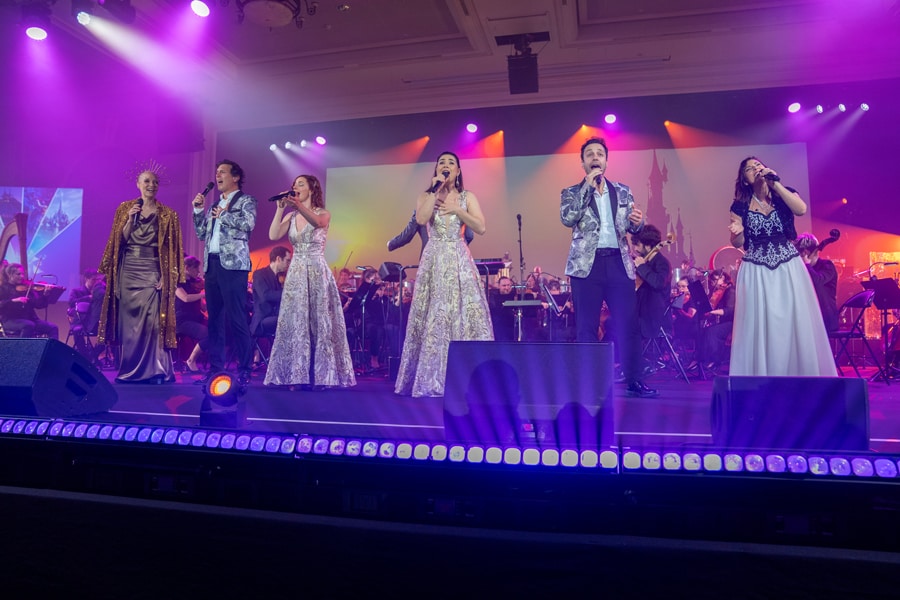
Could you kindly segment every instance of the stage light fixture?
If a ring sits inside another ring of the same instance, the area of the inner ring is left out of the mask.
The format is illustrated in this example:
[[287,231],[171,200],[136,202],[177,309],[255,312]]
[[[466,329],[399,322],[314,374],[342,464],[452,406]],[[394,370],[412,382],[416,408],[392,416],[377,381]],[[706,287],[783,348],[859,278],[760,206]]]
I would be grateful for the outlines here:
[[466,126],[466,130],[470,133],[475,133],[479,130],[477,124],[473,123],[468,123]]
[[71,0],[71,13],[78,23],[84,26],[88,25],[90,23],[93,13],[93,9],[96,4],[93,0]]
[[789,113],[794,113],[798,112],[801,108],[801,104],[798,102],[794,102],[789,105],[788,108]]
[[210,13],[210,10],[207,4],[201,0],[192,0],[190,4],[192,10],[197,16],[202,17],[208,17]]
[[838,110],[841,112],[846,112],[846,105],[842,103],[841,103],[839,104],[838,105]]
[[823,105],[819,104],[817,104],[815,108],[815,109],[818,114],[822,114],[824,111],[824,109]]
[[21,8],[21,23],[25,30],[27,36],[32,39],[37,41],[41,41],[47,38],[50,28],[51,10],[50,5],[42,2],[23,4]]
[[608,124],[614,124],[617,120],[617,116],[614,114],[610,113],[604,116],[604,122]]
[[269,145],[269,150],[273,152],[277,150],[278,148],[277,144],[273,143]]
[[285,141],[284,147],[286,150],[290,150],[292,147],[292,142],[288,141],[286,143]]
[[316,143],[320,145],[324,145],[327,143],[326,138],[320,135],[315,138]]
[[869,106],[867,103],[861,103],[860,105],[860,109],[865,112],[866,111],[868,111],[870,107]]
[[126,24],[133,24],[136,18],[136,9],[130,4],[130,0],[98,0],[98,3],[114,16],[118,20]]
[[307,147],[309,142],[307,140],[303,139],[300,142],[300,146],[301,148],[305,148]]

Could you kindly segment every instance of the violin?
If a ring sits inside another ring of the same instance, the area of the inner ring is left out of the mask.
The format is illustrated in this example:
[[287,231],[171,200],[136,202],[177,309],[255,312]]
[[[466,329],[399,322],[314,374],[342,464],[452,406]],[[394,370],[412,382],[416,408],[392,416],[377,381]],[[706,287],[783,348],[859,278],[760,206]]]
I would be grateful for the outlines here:
[[29,295],[32,291],[40,293],[45,293],[57,289],[66,289],[57,285],[44,282],[24,281],[16,286],[16,292],[24,292],[25,296]]
[[[673,233],[669,233],[664,241],[663,240],[647,253],[644,257],[645,264],[650,262],[655,255],[665,247],[673,244],[676,240],[676,235]],[[643,279],[637,274],[635,276],[635,289],[639,289],[643,283]]]

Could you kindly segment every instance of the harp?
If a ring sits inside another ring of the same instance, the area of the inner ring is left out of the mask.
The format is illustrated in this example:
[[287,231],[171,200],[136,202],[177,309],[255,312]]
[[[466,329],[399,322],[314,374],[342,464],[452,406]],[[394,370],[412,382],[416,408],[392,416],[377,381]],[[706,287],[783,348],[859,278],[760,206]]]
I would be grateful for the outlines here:
[[0,258],[6,258],[7,251],[13,237],[18,237],[20,260],[27,279],[28,275],[27,238],[27,224],[28,216],[24,213],[18,213],[13,216],[13,220],[6,225],[0,235]]

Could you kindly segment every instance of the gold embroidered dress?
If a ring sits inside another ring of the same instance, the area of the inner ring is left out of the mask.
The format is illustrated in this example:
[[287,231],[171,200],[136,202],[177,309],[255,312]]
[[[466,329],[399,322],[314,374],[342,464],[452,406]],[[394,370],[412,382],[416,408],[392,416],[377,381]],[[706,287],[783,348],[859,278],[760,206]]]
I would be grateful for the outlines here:
[[[469,250],[461,234],[463,222],[455,215],[439,216],[436,210],[428,226],[429,238],[421,256],[395,390],[397,394],[417,396],[443,396],[450,340],[493,340],[492,324],[482,282]],[[462,209],[467,207],[466,192],[462,191],[459,199]]]
[[[289,235],[294,251],[292,260],[285,278],[274,341],[264,383],[278,385],[308,384],[349,387],[356,384],[346,331],[346,327],[338,288],[324,256],[327,227],[317,228],[306,222],[302,230],[297,231],[298,217],[296,213],[290,220]],[[310,380],[311,359],[313,374]]]

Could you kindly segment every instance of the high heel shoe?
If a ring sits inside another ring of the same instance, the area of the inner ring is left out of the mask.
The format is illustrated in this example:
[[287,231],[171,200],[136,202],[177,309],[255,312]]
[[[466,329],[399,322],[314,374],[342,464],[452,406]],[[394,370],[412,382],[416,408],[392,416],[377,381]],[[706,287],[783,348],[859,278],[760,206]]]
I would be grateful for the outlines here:
[[193,373],[199,372],[199,368],[197,366],[196,362],[191,362],[189,358],[185,363],[186,366],[189,371]]

